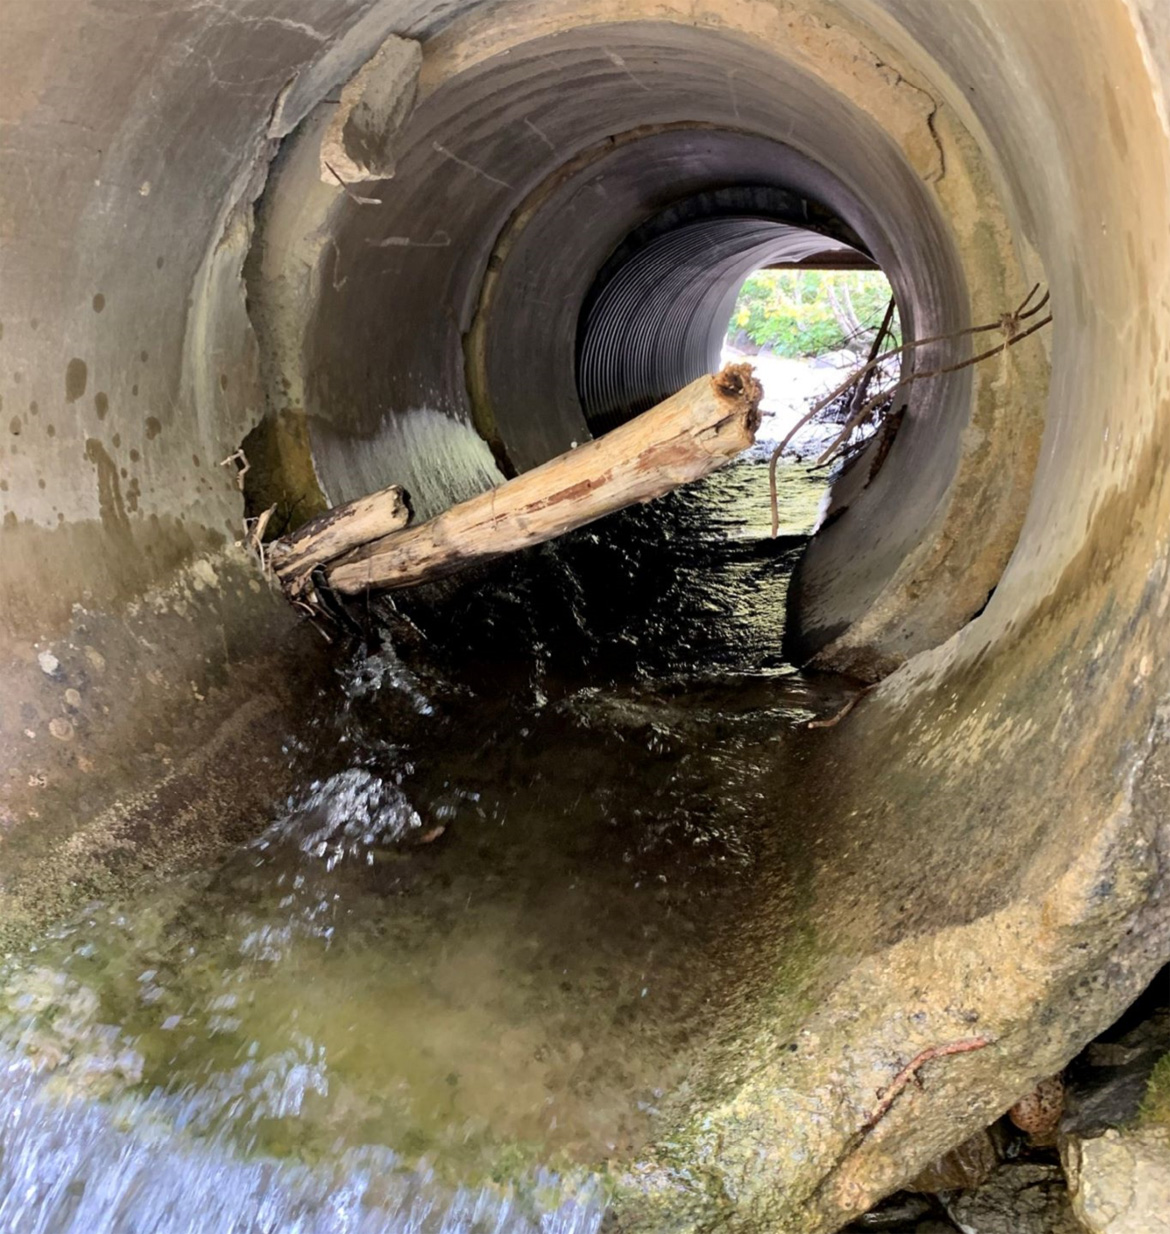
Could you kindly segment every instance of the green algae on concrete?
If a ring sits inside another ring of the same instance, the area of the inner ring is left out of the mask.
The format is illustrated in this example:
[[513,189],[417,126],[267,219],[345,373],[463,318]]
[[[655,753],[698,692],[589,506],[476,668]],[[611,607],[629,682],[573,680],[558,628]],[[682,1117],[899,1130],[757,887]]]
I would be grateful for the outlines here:
[[1166,1054],[1157,1064],[1148,1082],[1146,1093],[1139,1112],[1138,1126],[1147,1127],[1159,1126],[1170,1131],[1170,1054]]

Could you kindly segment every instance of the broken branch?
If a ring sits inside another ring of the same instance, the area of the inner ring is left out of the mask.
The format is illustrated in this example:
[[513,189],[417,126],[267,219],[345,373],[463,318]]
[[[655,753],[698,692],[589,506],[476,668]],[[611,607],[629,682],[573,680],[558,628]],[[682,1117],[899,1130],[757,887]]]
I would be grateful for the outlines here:
[[847,717],[866,695],[877,688],[877,682],[862,688],[835,713],[828,717],[807,721],[806,728],[811,729],[826,729],[834,727]]
[[302,598],[311,586],[311,576],[314,569],[360,546],[406,526],[410,518],[405,492],[399,485],[391,487],[333,508],[305,524],[295,532],[271,543],[268,548],[268,561],[288,597],[295,600]]
[[257,556],[262,570],[266,572],[268,566],[263,538],[273,514],[277,508],[275,504],[269,507],[254,519],[245,519],[245,546]]
[[241,447],[220,462],[221,467],[235,466],[235,477],[238,489],[243,492],[245,485],[245,477],[250,468],[250,464],[244,451]]
[[769,477],[773,539],[778,534],[779,517],[776,469],[783,452],[804,427],[828,406],[851,388],[863,389],[873,371],[890,359],[933,343],[953,341],[969,336],[998,330],[1004,334],[1004,342],[975,356],[948,366],[909,375],[856,407],[857,399],[853,400],[854,409],[839,434],[817,460],[818,467],[830,458],[865,418],[904,387],[915,381],[950,373],[978,363],[1013,346],[1052,321],[1051,313],[1025,331],[1019,331],[1020,323],[1042,311],[1049,301],[1051,292],[1046,293],[1034,307],[1028,307],[1040,286],[1037,282],[1014,311],[1002,315],[998,320],[951,333],[912,340],[878,355],[871,350],[869,358],[834,389],[813,404],[775,448],[769,461]]
[[854,414],[864,402],[875,370],[871,367],[878,356],[883,342],[890,328],[896,305],[895,298],[891,296],[879,327],[869,351],[866,362],[867,370],[858,382],[850,404],[850,413]]
[[[913,373],[899,381],[892,389],[887,389],[866,402],[847,422],[834,440],[817,459],[818,465],[828,460],[847,439],[852,432],[874,408],[892,397],[900,390],[913,382],[952,373],[981,362],[1017,344],[1052,321],[1053,316],[1049,315],[1025,331],[1011,334],[1000,344],[966,360],[931,370]],[[1010,320],[1014,322],[1018,320],[1014,315]]]
[[323,567],[329,587],[343,594],[410,586],[440,578],[470,565],[549,540],[626,506],[650,500],[706,476],[752,444],[760,421],[758,404],[763,392],[749,364],[729,365],[716,376],[700,378],[660,404],[609,433],[448,510],[421,525],[382,536]]

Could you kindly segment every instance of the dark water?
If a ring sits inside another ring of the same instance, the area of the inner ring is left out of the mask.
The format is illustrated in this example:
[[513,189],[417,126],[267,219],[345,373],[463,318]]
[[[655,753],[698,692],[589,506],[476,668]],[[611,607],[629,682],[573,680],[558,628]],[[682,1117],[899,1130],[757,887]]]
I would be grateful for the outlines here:
[[686,1090],[727,997],[726,940],[766,857],[761,837],[797,727],[844,697],[841,684],[803,680],[778,659],[785,589],[800,539],[813,525],[821,485],[796,468],[783,475],[787,540],[769,541],[766,472],[756,458],[649,507],[626,512],[421,602],[417,596],[372,604],[367,616],[384,637],[347,658],[304,711],[315,718],[287,742],[302,785],[250,845],[128,904],[96,903],[0,969],[0,1231],[538,1231],[566,1234],[596,1230],[604,1208],[606,1163],[633,1159],[661,1125],[664,1107]]

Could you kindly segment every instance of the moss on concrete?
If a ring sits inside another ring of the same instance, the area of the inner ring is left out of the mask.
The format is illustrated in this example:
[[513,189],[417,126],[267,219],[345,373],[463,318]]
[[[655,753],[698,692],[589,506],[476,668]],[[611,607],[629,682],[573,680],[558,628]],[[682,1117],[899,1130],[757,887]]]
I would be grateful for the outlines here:
[[1170,1129],[1170,1054],[1167,1054],[1158,1062],[1148,1082],[1146,1094],[1139,1112],[1139,1125],[1143,1127],[1159,1127]]
[[243,446],[249,465],[244,482],[246,516],[256,517],[271,506],[276,507],[270,526],[271,536],[279,536],[295,529],[329,508],[313,467],[306,415],[301,409],[284,409],[267,413],[244,440]]

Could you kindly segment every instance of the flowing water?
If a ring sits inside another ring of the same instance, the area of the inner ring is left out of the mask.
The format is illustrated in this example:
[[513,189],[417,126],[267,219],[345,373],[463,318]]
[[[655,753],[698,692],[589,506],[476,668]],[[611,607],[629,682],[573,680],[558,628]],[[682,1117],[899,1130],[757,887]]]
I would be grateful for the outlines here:
[[650,507],[625,512],[422,601],[406,594],[369,610],[383,638],[348,658],[304,709],[312,719],[286,741],[301,786],[244,847],[128,903],[95,903],[0,968],[0,1232],[136,1231],[595,1231],[606,1204],[606,1163],[633,1159],[689,1084],[725,1005],[728,937],[745,911],[769,849],[763,839],[806,719],[846,698],[841,682],[804,680],[778,658],[786,584],[801,539],[813,525],[823,482],[796,466],[781,473],[785,539],[769,541],[766,470],[758,454]]

